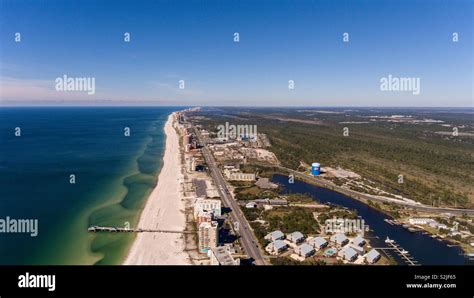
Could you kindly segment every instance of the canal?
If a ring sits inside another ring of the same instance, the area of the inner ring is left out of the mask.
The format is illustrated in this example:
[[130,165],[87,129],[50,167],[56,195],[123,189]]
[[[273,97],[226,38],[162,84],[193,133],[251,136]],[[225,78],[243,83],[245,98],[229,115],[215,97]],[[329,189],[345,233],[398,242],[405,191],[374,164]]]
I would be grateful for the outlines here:
[[[419,264],[426,265],[470,265],[474,264],[464,257],[463,252],[459,247],[455,246],[450,247],[444,242],[442,242],[420,232],[410,232],[399,225],[392,225],[384,221],[388,216],[383,213],[372,208],[361,202],[340,193],[297,180],[290,184],[287,176],[276,174],[272,178],[273,182],[283,186],[282,194],[289,193],[295,193],[308,194],[321,203],[330,203],[351,209],[357,211],[358,215],[362,217],[371,230],[371,236],[377,236],[377,238],[370,238],[371,245],[374,247],[387,247],[384,241],[387,237],[396,241],[403,249],[407,250],[410,254]],[[398,256],[393,252],[390,253],[399,263],[404,264]]]

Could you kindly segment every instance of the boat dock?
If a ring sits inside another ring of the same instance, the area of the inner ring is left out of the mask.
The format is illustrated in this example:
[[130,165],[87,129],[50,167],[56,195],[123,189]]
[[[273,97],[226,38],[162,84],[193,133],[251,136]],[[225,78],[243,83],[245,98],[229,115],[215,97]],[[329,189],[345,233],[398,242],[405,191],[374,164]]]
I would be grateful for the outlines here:
[[401,258],[410,266],[419,266],[420,264],[410,255],[408,251],[405,250],[393,240],[392,240],[387,237],[385,241],[385,243],[390,247],[380,247],[375,249],[384,250],[390,250],[395,252]]
[[191,234],[195,232],[196,231],[183,231],[167,230],[155,229],[127,228],[112,227],[104,226],[92,226],[88,228],[88,232],[112,232],[133,233],[141,233],[145,232],[158,233],[172,233],[187,234]]

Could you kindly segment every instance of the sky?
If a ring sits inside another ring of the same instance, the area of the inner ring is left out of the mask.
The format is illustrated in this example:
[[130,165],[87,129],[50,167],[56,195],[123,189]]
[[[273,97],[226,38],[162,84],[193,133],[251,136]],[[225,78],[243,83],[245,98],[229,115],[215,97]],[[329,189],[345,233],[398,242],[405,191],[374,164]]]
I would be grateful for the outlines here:
[[[63,105],[120,105],[277,106],[399,106],[473,107],[473,0],[342,0],[294,1],[268,0],[213,1],[209,0],[136,1],[0,0],[0,105],[58,104]],[[76,91],[57,91],[55,79],[64,75],[71,78],[95,78],[95,94]],[[416,95],[411,90],[381,91],[381,78],[396,77],[419,79],[420,92]],[[130,42],[124,42],[124,32],[130,32]],[[343,42],[343,33],[349,33],[349,42]],[[16,33],[21,33],[21,42],[15,42]],[[453,32],[458,34],[458,42],[453,42]],[[240,38],[239,42],[233,42],[236,31]],[[289,80],[294,81],[294,89],[289,88]],[[180,80],[184,80],[184,89],[179,88]]]

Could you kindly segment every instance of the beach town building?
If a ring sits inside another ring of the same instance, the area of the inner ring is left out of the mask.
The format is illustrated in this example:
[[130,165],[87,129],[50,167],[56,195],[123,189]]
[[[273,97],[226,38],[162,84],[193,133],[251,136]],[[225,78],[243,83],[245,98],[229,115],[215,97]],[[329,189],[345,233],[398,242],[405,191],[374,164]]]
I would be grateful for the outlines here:
[[252,201],[253,202],[249,202],[244,206],[248,209],[252,209],[257,207],[257,204],[256,203]]
[[446,224],[442,224],[436,221],[429,223],[428,225],[433,228],[442,229],[448,229],[448,226]]
[[363,246],[356,245],[352,243],[345,247],[349,247],[355,250],[359,255],[363,255],[365,252],[365,250]]
[[339,246],[339,247],[343,247],[345,245],[349,242],[349,240],[345,235],[341,233],[336,233],[338,234],[335,234],[330,237],[330,241],[335,244]]
[[351,242],[356,246],[361,247],[365,246],[366,242],[367,243],[365,239],[363,237],[359,236],[355,237]]
[[185,147],[190,144],[191,144],[191,134],[184,134],[183,137],[183,146]]
[[381,257],[380,253],[378,253],[378,251],[374,249],[372,249],[372,250],[368,252],[366,256],[366,260],[369,264],[373,264],[377,262]]
[[348,246],[346,247],[345,247],[338,252],[338,256],[347,261],[352,262],[357,258],[358,254],[354,249]]
[[305,239],[304,235],[300,232],[299,231],[295,231],[294,233],[288,234],[287,239],[295,244],[297,244],[303,242]]
[[220,246],[218,247],[212,248],[208,251],[208,255],[210,258],[210,265],[215,265],[232,266],[236,266],[240,265],[240,259],[234,259],[231,254],[228,247],[224,246]]
[[326,247],[328,244],[327,240],[322,237],[316,237],[311,239],[307,242],[311,245],[317,250],[320,250]]
[[315,252],[315,251],[314,247],[306,243],[303,243],[303,244],[296,247],[295,249],[295,253],[299,255],[301,257],[306,258],[314,254]]
[[273,242],[269,243],[265,249],[268,253],[273,254],[277,254],[288,249],[288,244],[287,244],[282,240],[277,240]]
[[196,219],[200,211],[207,211],[211,213],[215,217],[220,217],[221,215],[221,201],[217,199],[206,199],[202,197],[198,198],[197,198],[194,204],[194,218]]
[[204,222],[209,222],[209,224],[212,220],[212,213],[211,213],[207,211],[201,210],[198,214],[196,218],[196,222],[197,226],[201,226],[199,225]]
[[435,222],[435,220],[430,218],[410,218],[409,221],[410,224],[415,225],[426,225]]
[[263,238],[272,242],[274,242],[278,240],[283,240],[285,237],[284,233],[278,230],[277,230],[268,234]]
[[199,239],[199,251],[202,253],[206,253],[211,249],[217,247],[218,241],[218,224],[215,220],[211,222],[204,222],[199,225],[199,229],[198,233]]
[[235,181],[253,181],[256,179],[256,175],[253,173],[243,173],[238,170],[239,169],[234,169],[228,170],[230,169],[224,169],[224,174],[228,180]]
[[278,188],[278,185],[270,181],[269,178],[264,178],[262,177],[258,179],[255,184],[257,186],[260,188],[265,189],[274,189]]

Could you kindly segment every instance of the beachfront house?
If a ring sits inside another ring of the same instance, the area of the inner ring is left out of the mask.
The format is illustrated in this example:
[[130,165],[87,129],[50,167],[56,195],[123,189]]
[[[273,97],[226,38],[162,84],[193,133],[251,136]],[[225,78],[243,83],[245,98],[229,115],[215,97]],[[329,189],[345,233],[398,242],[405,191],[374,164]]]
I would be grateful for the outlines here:
[[277,240],[282,240],[286,237],[285,236],[282,231],[277,230],[268,234],[263,238],[266,240],[270,240],[268,241],[275,242]]
[[277,254],[281,252],[286,250],[288,247],[288,245],[282,240],[277,240],[267,245],[266,250],[268,252],[271,254]]
[[345,235],[341,233],[338,233],[331,236],[330,241],[335,244],[339,246],[339,247],[343,247],[345,245],[349,242],[349,240]]
[[315,249],[310,245],[306,243],[304,243],[301,245],[296,247],[295,249],[295,253],[304,258],[306,258],[314,254],[315,253]]
[[322,237],[316,237],[311,239],[307,242],[311,245],[317,250],[319,250],[325,248],[328,244],[328,242]]
[[365,252],[365,250],[363,246],[359,246],[352,243],[347,246],[355,250],[359,255],[363,255]]
[[299,231],[295,231],[287,236],[287,239],[293,243],[296,244],[303,242],[305,239],[304,235],[300,232]]
[[381,257],[380,253],[377,250],[373,249],[372,250],[368,252],[366,256],[366,260],[369,264],[373,264],[377,262]]
[[365,246],[366,242],[366,240],[360,236],[355,237],[352,241],[352,244],[355,244],[353,245],[361,247]]
[[256,203],[252,201],[253,202],[250,202],[245,205],[247,209],[252,209],[257,207],[257,204]]
[[352,262],[357,258],[358,254],[354,249],[348,246],[339,251],[338,256],[343,259],[347,261]]
[[231,254],[229,248],[224,246],[221,246],[212,248],[208,251],[208,255],[210,258],[210,264],[213,265],[233,266],[237,266],[240,265],[240,259],[234,259]]

